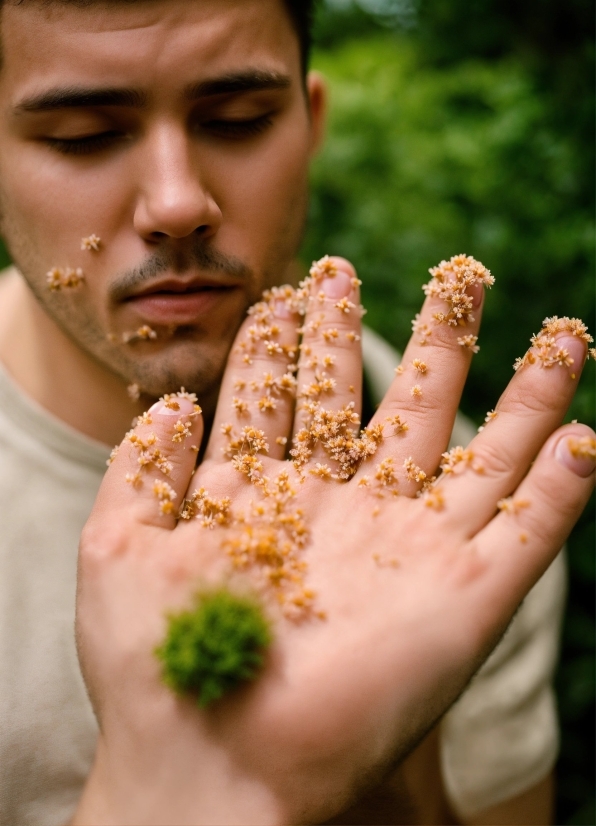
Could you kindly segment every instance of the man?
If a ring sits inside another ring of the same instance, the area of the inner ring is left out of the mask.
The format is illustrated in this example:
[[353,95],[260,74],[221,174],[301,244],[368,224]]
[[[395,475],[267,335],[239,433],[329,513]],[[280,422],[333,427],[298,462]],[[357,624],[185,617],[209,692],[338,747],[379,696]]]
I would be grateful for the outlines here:
[[[207,421],[213,419],[228,352],[245,310],[265,288],[291,279],[288,270],[299,243],[305,217],[308,160],[320,140],[324,97],[320,79],[311,75],[303,85],[307,15],[300,5],[271,0],[190,3],[179,0],[145,0],[135,3],[5,3],[2,13],[3,62],[0,79],[2,105],[0,179],[3,235],[24,279],[15,274],[2,283],[1,359],[20,392],[5,391],[4,407],[19,425],[8,437],[4,494],[11,525],[7,543],[12,572],[5,610],[19,617],[6,636],[6,727],[2,811],[6,822],[58,823],[72,813],[94,755],[96,729],[76,665],[71,638],[76,543],[98,485],[109,445],[118,441],[149,400],[184,385],[198,393]],[[534,452],[560,420],[567,396],[559,392]],[[437,436],[446,440],[457,401],[452,398]],[[586,492],[574,495],[566,517],[567,530]],[[28,484],[27,495],[15,498],[14,479]],[[28,718],[44,721],[28,735]],[[349,362],[355,387],[360,367]],[[451,701],[464,686],[455,681]],[[25,546],[35,549],[31,557],[20,552]],[[93,695],[93,665],[87,675]]]

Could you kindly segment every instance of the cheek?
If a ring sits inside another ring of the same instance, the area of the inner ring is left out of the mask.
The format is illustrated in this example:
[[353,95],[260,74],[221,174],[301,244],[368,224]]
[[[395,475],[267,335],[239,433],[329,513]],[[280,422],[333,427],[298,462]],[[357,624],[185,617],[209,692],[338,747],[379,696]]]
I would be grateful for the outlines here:
[[289,255],[293,254],[301,232],[307,198],[309,153],[306,129],[285,129],[264,144],[260,150],[252,153],[239,153],[223,158],[214,158],[208,169],[212,187],[211,192],[222,212],[223,220],[221,231],[222,241],[231,240],[233,249],[241,247],[260,270],[255,258],[263,258],[272,247],[281,243],[285,247],[290,246]]
[[[34,259],[44,272],[51,266],[83,266],[89,259],[80,250],[81,238],[94,233],[104,237],[110,233],[107,223],[118,222],[121,211],[118,207],[123,178],[122,170],[79,166],[73,167],[32,144],[3,156],[0,168],[0,179],[2,183],[3,222],[9,243],[18,245],[21,257],[28,261]],[[106,210],[106,204],[110,204],[109,215]]]

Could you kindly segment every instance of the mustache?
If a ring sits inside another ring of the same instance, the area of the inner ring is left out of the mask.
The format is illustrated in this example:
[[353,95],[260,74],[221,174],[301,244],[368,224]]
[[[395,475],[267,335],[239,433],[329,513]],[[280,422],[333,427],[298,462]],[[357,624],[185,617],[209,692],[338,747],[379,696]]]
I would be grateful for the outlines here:
[[225,254],[200,242],[184,248],[164,248],[155,252],[139,266],[117,275],[109,288],[109,297],[112,302],[118,302],[125,299],[132,294],[150,284],[153,279],[164,273],[173,272],[182,274],[191,269],[197,268],[214,273],[221,273],[247,283],[254,281],[254,271],[238,257]]

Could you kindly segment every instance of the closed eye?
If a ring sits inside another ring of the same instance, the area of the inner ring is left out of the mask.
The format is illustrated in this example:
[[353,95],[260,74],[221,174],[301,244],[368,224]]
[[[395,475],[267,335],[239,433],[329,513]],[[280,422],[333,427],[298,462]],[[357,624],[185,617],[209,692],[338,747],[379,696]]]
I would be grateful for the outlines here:
[[271,113],[269,113],[258,117],[246,120],[232,119],[212,120],[201,123],[201,128],[212,134],[226,138],[236,138],[240,139],[254,136],[266,130],[272,123]]
[[44,141],[50,147],[63,154],[72,155],[84,155],[100,152],[112,146],[119,140],[123,139],[123,133],[112,130],[96,134],[86,136],[79,138],[45,138]]

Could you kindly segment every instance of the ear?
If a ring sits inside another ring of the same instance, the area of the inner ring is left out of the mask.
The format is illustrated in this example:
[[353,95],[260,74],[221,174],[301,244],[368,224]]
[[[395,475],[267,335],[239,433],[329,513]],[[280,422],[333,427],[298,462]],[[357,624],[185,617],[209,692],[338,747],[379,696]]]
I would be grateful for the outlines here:
[[311,129],[311,155],[314,155],[319,149],[323,141],[325,131],[327,103],[327,87],[323,76],[318,72],[314,71],[310,71],[307,76],[306,81],[307,96]]

